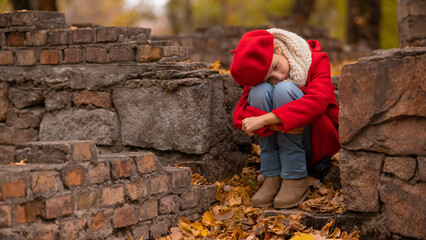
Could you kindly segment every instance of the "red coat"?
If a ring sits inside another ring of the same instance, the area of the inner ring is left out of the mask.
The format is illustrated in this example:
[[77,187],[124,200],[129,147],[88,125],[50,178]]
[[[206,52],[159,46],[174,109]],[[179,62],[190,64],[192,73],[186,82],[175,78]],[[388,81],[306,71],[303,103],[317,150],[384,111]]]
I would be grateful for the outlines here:
[[[332,156],[340,150],[340,143],[338,135],[338,117],[339,109],[334,92],[335,87],[331,81],[329,56],[324,52],[320,52],[321,47],[318,41],[314,40],[307,40],[312,53],[312,63],[309,70],[306,84],[301,89],[305,95],[300,99],[286,104],[272,111],[275,114],[282,120],[282,124],[277,124],[278,128],[284,133],[293,129],[311,124],[313,155],[312,161],[307,164],[314,164],[321,160]],[[245,86],[241,97],[235,109],[233,119],[233,124],[237,129],[242,129],[242,120],[246,118],[264,115],[266,112],[248,105],[248,97],[251,87]],[[271,135],[275,132],[268,129],[268,126],[256,131],[259,137],[263,137]]]

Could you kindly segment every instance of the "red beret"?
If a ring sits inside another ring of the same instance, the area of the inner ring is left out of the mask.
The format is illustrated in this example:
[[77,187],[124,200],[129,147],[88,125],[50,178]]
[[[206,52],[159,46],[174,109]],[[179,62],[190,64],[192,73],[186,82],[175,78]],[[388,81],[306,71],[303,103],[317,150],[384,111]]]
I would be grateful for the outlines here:
[[255,86],[263,81],[269,71],[272,61],[274,48],[273,35],[265,30],[256,30],[245,33],[242,37],[236,49],[230,52],[235,54],[230,69],[231,74],[234,80],[240,85]]

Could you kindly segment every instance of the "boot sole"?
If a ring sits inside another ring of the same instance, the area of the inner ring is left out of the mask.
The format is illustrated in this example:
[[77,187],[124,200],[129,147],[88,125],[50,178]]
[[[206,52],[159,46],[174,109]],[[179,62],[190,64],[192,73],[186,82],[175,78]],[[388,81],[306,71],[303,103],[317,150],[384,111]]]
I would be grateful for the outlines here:
[[252,203],[252,206],[256,208],[262,208],[269,207],[273,206],[273,201],[270,202],[265,204],[258,204]]
[[309,188],[308,189],[304,194],[303,194],[301,198],[298,199],[295,203],[291,204],[284,205],[274,204],[274,208],[279,209],[285,209],[292,208],[297,206],[306,199],[306,198],[310,193],[311,192]]

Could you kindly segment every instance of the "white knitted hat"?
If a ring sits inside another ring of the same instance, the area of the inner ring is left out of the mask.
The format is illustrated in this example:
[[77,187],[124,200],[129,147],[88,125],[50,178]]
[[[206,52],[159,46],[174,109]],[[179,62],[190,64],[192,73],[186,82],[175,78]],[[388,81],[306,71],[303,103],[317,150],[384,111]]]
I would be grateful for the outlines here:
[[302,38],[296,34],[285,30],[276,28],[266,30],[274,36],[274,43],[278,45],[281,49],[284,55],[287,59],[290,67],[289,80],[295,84],[296,86],[301,87],[305,85],[307,78],[309,69],[312,61],[311,52],[308,43]]

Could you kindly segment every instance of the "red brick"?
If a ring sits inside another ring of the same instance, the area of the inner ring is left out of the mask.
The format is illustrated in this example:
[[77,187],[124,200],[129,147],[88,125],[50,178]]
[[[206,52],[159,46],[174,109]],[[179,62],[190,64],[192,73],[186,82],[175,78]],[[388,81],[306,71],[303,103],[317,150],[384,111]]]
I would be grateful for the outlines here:
[[16,212],[16,222],[19,223],[28,223],[35,222],[37,218],[38,215],[39,217],[42,213],[42,202],[40,201],[31,201],[33,202],[28,202],[24,204],[21,204],[17,205]]
[[197,191],[197,189],[191,189],[191,191],[182,193],[181,198],[181,209],[183,209],[183,210],[197,207],[200,199],[201,191]]
[[135,210],[133,206],[128,205],[117,209],[114,213],[114,216],[113,220],[114,224],[114,228],[120,228],[128,226],[130,226],[136,223]]
[[[60,238],[60,239],[64,240],[68,240],[81,239],[82,236],[83,238],[84,233],[84,229],[87,222],[86,218],[82,218],[80,219],[70,220],[62,223],[61,227]],[[77,236],[81,236],[79,237],[77,239]]]
[[90,225],[90,229],[93,231],[96,231],[103,227],[106,221],[106,216],[105,218],[104,212],[99,212],[94,216],[92,217],[92,221]]
[[27,219],[25,211],[25,206],[24,204],[22,205],[17,205],[16,210],[16,220],[15,218],[16,223],[26,223],[27,221]]
[[75,161],[82,161],[93,160],[97,158],[96,146],[94,142],[92,141],[75,141],[77,142],[73,142],[72,155],[72,159]]
[[117,203],[123,203],[124,201],[124,193],[123,188],[120,184],[119,186],[107,187],[102,190],[102,201],[103,205],[113,205]]
[[132,160],[127,158],[125,159],[119,159],[110,161],[111,165],[111,170],[112,176],[114,179],[125,178],[132,176],[135,172],[135,168],[134,164]]
[[156,164],[157,160],[155,154],[153,153],[146,153],[144,154],[139,154],[132,156],[131,157],[135,158],[137,166],[138,171],[142,174],[150,173],[154,171],[156,168]]
[[14,182],[8,181],[4,182],[4,183],[1,188],[1,199],[4,200],[8,198],[17,198],[26,197],[26,183],[24,179],[19,179],[18,181]]
[[159,213],[162,214],[166,214],[175,213],[179,211],[180,205],[180,198],[176,195],[170,195],[162,197],[159,201],[159,207],[158,205]]
[[81,185],[84,181],[85,177],[84,176],[83,170],[79,167],[77,167],[75,168],[66,170],[63,174],[63,180],[65,185],[69,188]]
[[147,180],[140,180],[138,181],[137,181],[126,184],[126,187],[128,194],[129,199],[133,200],[137,200],[142,198],[148,196]]
[[138,46],[137,50],[136,59],[139,62],[151,62],[160,60],[163,56],[163,53],[161,48],[159,47],[154,47],[146,45],[142,45],[144,46]]
[[4,13],[0,14],[0,27],[7,27],[8,23],[8,18],[10,14],[8,13]]
[[8,46],[11,46],[16,47],[24,45],[25,39],[25,33],[23,32],[12,32],[7,35],[7,42]]
[[[9,106],[8,91],[8,86],[9,85],[1,83],[3,84],[0,84],[0,121],[5,121],[6,119],[6,115],[8,111]],[[2,51],[0,51],[0,63],[1,61],[1,57]],[[2,158],[0,155],[0,159]],[[4,152],[6,151],[1,151]],[[1,159],[0,161],[1,163]]]
[[68,48],[64,50],[64,59],[63,63],[78,63],[83,62],[83,54],[81,49],[72,48]]
[[0,65],[3,65],[14,64],[13,55],[12,51],[0,51]]
[[77,209],[79,210],[83,209],[96,208],[98,207],[98,205],[100,198],[100,191],[98,190],[93,190],[95,191],[86,192],[78,194],[76,198],[77,204]]
[[14,26],[30,26],[34,24],[34,18],[32,14],[32,12],[28,11],[19,12],[17,11],[11,13],[11,25]]
[[115,27],[101,27],[97,29],[97,42],[112,42],[117,41],[119,33],[119,28]]
[[57,64],[59,63],[60,53],[58,50],[42,50],[40,54],[40,64],[48,65],[48,64],[52,65]]
[[103,63],[107,62],[107,53],[106,49],[102,48],[93,48],[90,47],[86,48],[86,61],[90,63]]
[[92,105],[106,109],[108,109],[112,108],[111,99],[111,94],[106,92],[94,91],[84,90],[76,95],[73,99],[74,105],[78,106],[86,104],[92,104]]
[[169,190],[169,179],[168,175],[159,175],[161,176],[152,177],[151,180],[150,184],[151,194],[156,194],[166,192]]
[[49,43],[52,45],[64,45],[69,44],[69,31],[67,30],[54,30],[49,33]]
[[133,235],[134,235],[136,239],[149,239],[149,230],[150,232],[149,226],[145,225],[137,227],[136,226],[133,230]]
[[124,46],[120,46],[122,47],[111,47],[109,51],[110,60],[113,62],[128,61],[134,61],[135,59],[135,51],[130,47]]
[[16,56],[16,63],[17,65],[26,66],[35,65],[37,62],[37,58],[36,60],[35,54],[33,50],[18,50],[15,52]]
[[142,221],[153,218],[157,216],[158,216],[158,205],[157,200],[149,200],[147,201],[146,201],[140,205],[138,217],[140,221]]
[[56,172],[50,171],[51,172],[48,171],[44,172],[38,172],[32,173],[32,185],[31,183],[32,189],[34,194],[52,191],[56,191],[63,190],[62,185],[62,183]]
[[72,42],[75,43],[92,43],[94,38],[94,34],[92,29],[76,29],[71,31],[72,35]]
[[166,168],[169,173],[171,173],[171,184],[173,188],[179,188],[186,187],[190,186],[191,182],[191,172],[190,168],[186,167],[180,167],[178,168]]
[[32,230],[32,236],[35,236],[31,239],[44,240],[54,240],[55,238],[55,236],[58,230],[58,226],[55,224],[50,224],[48,225],[36,225],[36,229],[34,230]]
[[71,194],[67,194],[67,195],[60,196],[51,198],[45,201],[45,213],[44,217],[48,219],[52,219],[64,216],[71,215],[72,213],[72,209]]
[[6,227],[10,227],[11,225],[12,218],[11,217],[11,208],[9,206],[3,205],[4,206],[0,206],[0,228]]
[[169,233],[170,225],[171,225],[169,220],[162,220],[164,221],[156,222],[158,223],[152,225],[150,229],[151,239],[157,239],[168,234]]
[[42,46],[46,44],[47,40],[47,34],[45,30],[41,30],[39,31],[31,32],[27,32],[26,35],[26,45],[35,46]]
[[89,184],[102,183],[108,181],[110,178],[110,166],[108,162],[104,161],[102,162],[98,162],[93,165],[90,165],[88,169],[88,174],[87,181]]

